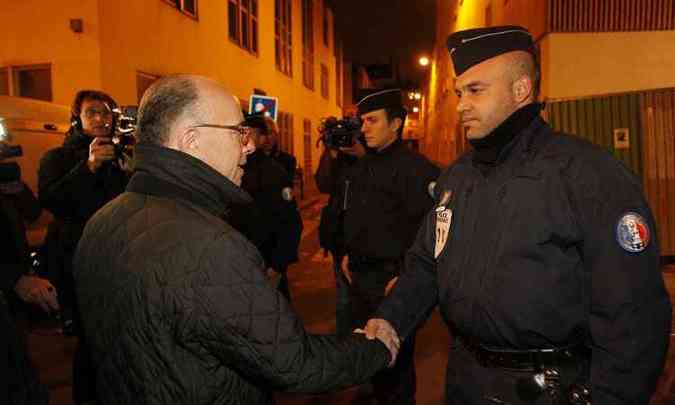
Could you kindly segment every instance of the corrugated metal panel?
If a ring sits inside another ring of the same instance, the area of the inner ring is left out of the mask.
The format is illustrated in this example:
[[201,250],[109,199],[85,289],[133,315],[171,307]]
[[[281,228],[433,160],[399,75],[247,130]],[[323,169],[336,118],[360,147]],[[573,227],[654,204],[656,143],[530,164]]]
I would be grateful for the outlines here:
[[675,255],[675,89],[644,92],[640,95],[645,154],[643,180],[646,194],[657,221],[662,254],[670,256]]
[[675,2],[671,0],[549,0],[548,7],[548,23],[550,32],[598,32],[621,31],[670,30],[675,29]]
[[[551,126],[558,130],[584,138],[595,144],[605,147],[618,159],[633,170],[638,176],[642,176],[642,141],[640,121],[640,94],[632,93],[630,94],[606,96],[592,98],[553,102],[547,102],[547,112]],[[614,129],[628,128],[630,146],[626,149],[614,149]]]

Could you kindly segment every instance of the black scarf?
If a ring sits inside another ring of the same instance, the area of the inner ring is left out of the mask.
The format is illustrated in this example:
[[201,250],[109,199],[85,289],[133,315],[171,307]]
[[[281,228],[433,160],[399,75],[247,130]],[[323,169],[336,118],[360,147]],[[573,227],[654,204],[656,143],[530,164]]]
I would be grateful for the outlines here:
[[526,128],[527,128],[538,115],[543,107],[543,103],[533,103],[520,108],[511,115],[489,134],[482,138],[468,141],[474,149],[473,158],[474,165],[487,170],[497,164],[500,157],[506,146],[510,144],[512,140]]

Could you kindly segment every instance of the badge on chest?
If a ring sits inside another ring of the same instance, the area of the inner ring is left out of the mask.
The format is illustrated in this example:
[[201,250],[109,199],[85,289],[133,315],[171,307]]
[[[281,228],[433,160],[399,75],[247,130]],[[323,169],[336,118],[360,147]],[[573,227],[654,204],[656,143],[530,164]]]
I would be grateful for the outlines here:
[[445,190],[443,193],[439,203],[435,210],[436,214],[436,219],[435,240],[434,257],[438,258],[440,254],[443,250],[448,240],[453,213],[449,206],[452,199],[452,191]]

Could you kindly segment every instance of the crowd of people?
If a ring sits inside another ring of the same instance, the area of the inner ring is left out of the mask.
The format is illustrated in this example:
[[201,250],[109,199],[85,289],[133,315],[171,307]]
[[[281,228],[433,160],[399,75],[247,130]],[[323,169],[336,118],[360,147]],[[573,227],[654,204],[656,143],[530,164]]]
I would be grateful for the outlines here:
[[[64,333],[76,335],[79,342],[73,360],[73,403],[83,404],[272,404],[274,391],[321,393],[370,382],[377,404],[412,404],[416,403],[415,334],[437,306],[453,338],[446,373],[446,404],[647,404],[664,364],[670,334],[671,306],[661,277],[656,226],[637,179],[608,153],[577,138],[556,132],[540,117],[538,56],[530,33],[520,26],[502,26],[454,32],[447,42],[454,69],[459,121],[472,148],[443,171],[401,141],[406,114],[400,89],[369,89],[359,95],[356,105],[361,127],[348,144],[326,146],[314,178],[320,190],[331,197],[321,213],[320,244],[331,253],[336,284],[336,334],[309,334],[293,307],[287,271],[296,262],[303,225],[293,192],[296,158],[279,149],[276,122],[262,115],[244,115],[236,98],[220,84],[203,76],[179,75],[162,77],[146,91],[140,103],[133,149],[113,143],[117,104],[108,94],[93,90],[79,91],[72,104],[72,125],[62,146],[47,152],[40,162],[37,199],[21,180],[17,163],[2,163],[3,279],[0,304],[7,355],[2,366],[8,371],[0,402],[11,404],[46,404],[49,392],[39,382],[25,345],[25,332],[14,321],[28,305],[61,317]],[[54,215],[42,251],[47,271],[31,273],[24,224],[36,218],[43,207]]]

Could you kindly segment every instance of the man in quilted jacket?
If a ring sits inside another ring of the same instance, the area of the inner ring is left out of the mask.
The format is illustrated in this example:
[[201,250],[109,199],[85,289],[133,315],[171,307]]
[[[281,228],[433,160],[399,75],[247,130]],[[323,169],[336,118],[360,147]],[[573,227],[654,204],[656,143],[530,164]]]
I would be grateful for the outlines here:
[[239,187],[246,158],[254,150],[236,99],[213,80],[193,76],[174,76],[160,79],[145,94],[140,106],[134,174],[125,192],[96,213],[88,223],[77,249],[74,263],[77,294],[81,307],[83,324],[94,359],[99,400],[103,404],[273,404],[273,391],[322,392],[360,383],[388,365],[398,350],[358,334],[343,338],[308,334],[288,303],[266,280],[262,256],[250,242],[227,223],[229,207],[250,201],[250,197]]

